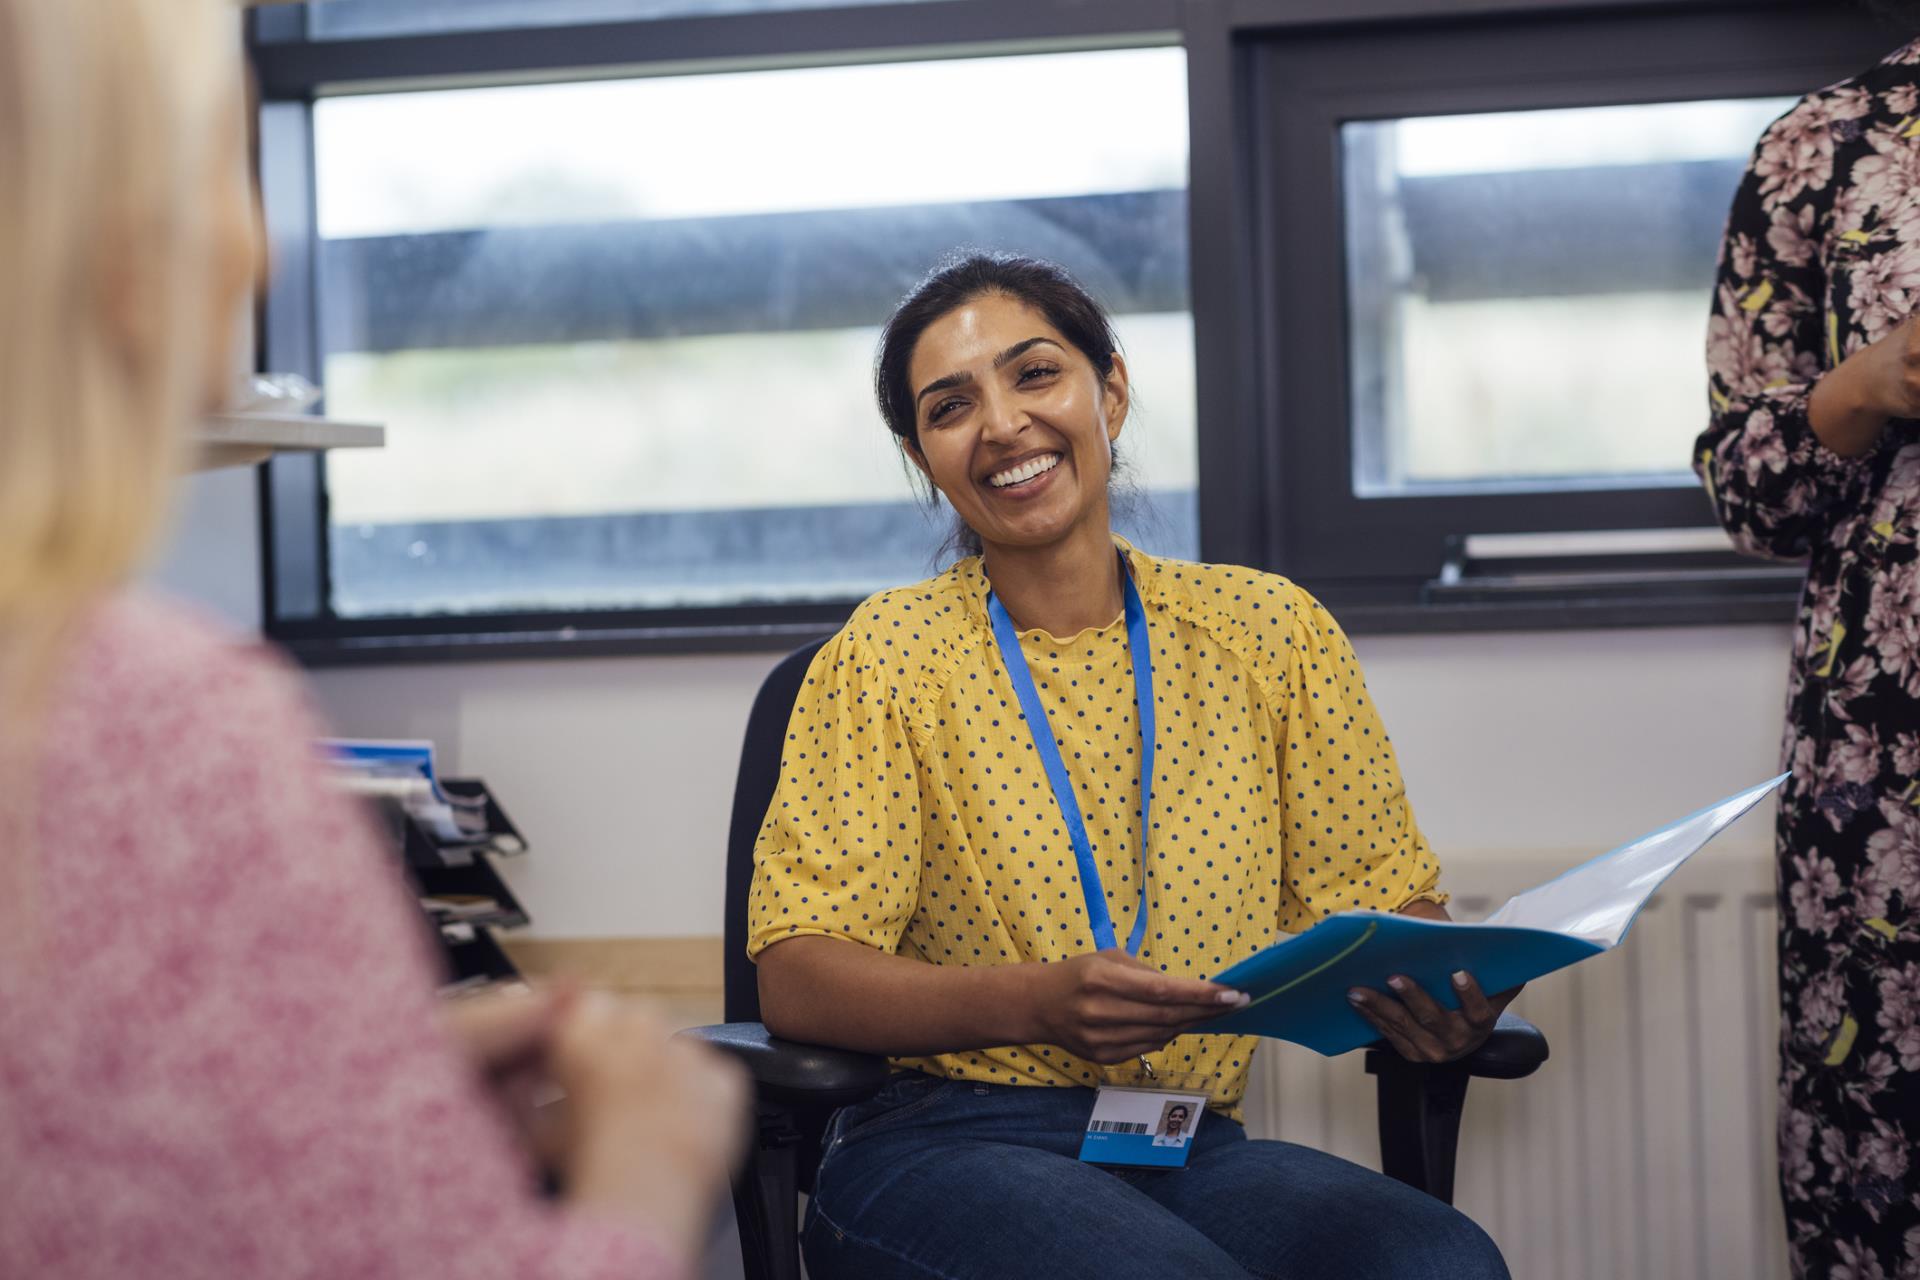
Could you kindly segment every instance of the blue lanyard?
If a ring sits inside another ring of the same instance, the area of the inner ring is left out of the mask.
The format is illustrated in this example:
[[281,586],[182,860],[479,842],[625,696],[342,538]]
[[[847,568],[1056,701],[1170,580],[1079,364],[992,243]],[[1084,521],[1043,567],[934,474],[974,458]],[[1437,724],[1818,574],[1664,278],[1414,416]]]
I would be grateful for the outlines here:
[[[1101,881],[1074,788],[1055,741],[1012,619],[991,590],[986,604],[996,641],[1064,820],[1074,850],[1096,950],[1115,948],[1116,939]],[[1136,956],[1143,941],[1147,918],[1147,850],[1150,832],[1151,794],[1155,754],[1155,730],[1150,646],[1145,610],[1131,574],[1123,570],[1126,623],[1142,746],[1140,794],[1141,803],[1140,904],[1126,950]]]

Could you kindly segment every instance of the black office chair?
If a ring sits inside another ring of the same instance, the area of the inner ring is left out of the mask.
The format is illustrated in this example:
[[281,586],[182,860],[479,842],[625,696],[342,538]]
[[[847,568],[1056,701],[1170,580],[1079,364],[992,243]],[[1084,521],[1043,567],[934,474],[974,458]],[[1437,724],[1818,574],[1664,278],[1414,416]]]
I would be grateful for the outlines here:
[[[733,1192],[747,1280],[799,1280],[798,1195],[811,1192],[822,1134],[833,1111],[875,1094],[890,1073],[884,1058],[792,1042],[771,1036],[761,1022],[756,973],[744,950],[754,844],[776,788],[788,721],[809,664],[824,641],[817,641],[784,658],[766,678],[751,710],[738,773],[729,837],[725,915],[725,1024],[687,1031],[736,1056],[752,1071],[756,1086],[757,1139]],[[1534,1025],[1508,1013],[1485,1045],[1468,1059],[1440,1066],[1413,1065],[1385,1048],[1367,1051],[1366,1070],[1377,1077],[1383,1169],[1397,1179],[1451,1204],[1458,1128],[1470,1078],[1517,1079],[1533,1073],[1549,1054],[1546,1039]]]

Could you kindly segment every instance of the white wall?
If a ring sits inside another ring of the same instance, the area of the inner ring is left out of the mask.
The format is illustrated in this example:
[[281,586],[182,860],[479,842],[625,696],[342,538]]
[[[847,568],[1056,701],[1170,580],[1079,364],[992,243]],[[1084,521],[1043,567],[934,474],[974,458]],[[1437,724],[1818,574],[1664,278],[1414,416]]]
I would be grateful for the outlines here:
[[242,630],[257,630],[262,617],[256,469],[248,467],[222,469],[188,477],[179,487],[171,528],[147,575],[149,584],[192,599]]
[[[1546,848],[1595,853],[1771,774],[1777,754],[1787,639],[1784,626],[1359,638],[1356,644],[1400,755],[1416,811],[1443,858],[1447,849]],[[486,775],[530,839],[535,852],[506,868],[533,917],[536,937],[718,934],[722,917],[722,862],[737,753],[752,695],[775,655],[500,663],[317,672],[313,680],[338,729],[353,735],[428,736],[441,743],[453,770]],[[1762,845],[1769,839],[1763,814],[1725,838]]]
[[775,655],[575,660],[327,670],[313,676],[323,704],[339,731],[356,736],[428,737],[441,745],[447,773],[483,775],[530,843],[531,854],[499,864],[532,917],[531,937],[715,936],[721,932],[725,843],[735,769],[751,699]]
[[[1777,760],[1788,638],[1785,626],[1359,637],[1355,642],[1400,757],[1417,814],[1444,861],[1447,850],[1560,850],[1566,860],[1606,848],[1767,776]],[[724,848],[737,755],[751,698],[776,655],[750,655],[460,664],[316,671],[312,681],[337,730],[351,735],[427,737],[441,744],[449,771],[486,776],[534,847],[505,869],[533,917],[533,937],[704,936],[721,932]],[[184,486],[175,539],[152,577],[250,629],[260,619],[253,470],[236,469],[194,478]],[[1769,844],[1767,813],[1753,815],[1723,841]]]
[[[1774,774],[1783,718],[1789,633],[1785,625],[1437,636],[1358,637],[1355,642],[1373,693],[1397,748],[1419,820],[1443,856],[1447,848],[1606,848]],[[1723,839],[1770,842],[1768,814],[1757,814]]]

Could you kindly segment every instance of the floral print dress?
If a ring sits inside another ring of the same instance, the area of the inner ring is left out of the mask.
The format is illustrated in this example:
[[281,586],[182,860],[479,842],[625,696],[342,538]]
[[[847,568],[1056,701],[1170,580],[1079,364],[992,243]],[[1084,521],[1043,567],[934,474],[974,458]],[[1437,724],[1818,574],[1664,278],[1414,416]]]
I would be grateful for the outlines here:
[[1860,77],[1808,96],[1763,135],[1735,201],[1722,252],[1709,338],[1711,425],[1696,444],[1695,463],[1721,522],[1745,551],[1774,558],[1808,558],[1809,570],[1793,636],[1783,767],[1792,769],[1778,816],[1779,957],[1782,1001],[1780,1175],[1795,1276],[1920,1280],[1920,788],[1920,561],[1920,422],[1895,421],[1868,455],[1846,460],[1826,449],[1809,427],[1809,393],[1819,377],[1851,353],[1889,334],[1920,305],[1920,41]]

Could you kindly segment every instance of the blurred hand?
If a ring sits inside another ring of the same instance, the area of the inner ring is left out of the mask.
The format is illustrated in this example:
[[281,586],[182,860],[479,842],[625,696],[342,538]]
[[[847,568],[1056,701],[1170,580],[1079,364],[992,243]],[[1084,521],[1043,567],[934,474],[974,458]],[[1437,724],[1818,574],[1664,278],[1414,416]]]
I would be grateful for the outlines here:
[[697,1256],[730,1172],[744,1152],[751,1099],[748,1078],[738,1064],[695,1040],[672,1037],[670,1026],[643,1006],[601,993],[585,993],[560,1012],[549,1059],[554,1079],[567,1093],[565,1132],[558,1158],[568,1201],[638,1216],[690,1260]]
[[477,994],[444,999],[439,1007],[440,1020],[480,1073],[488,1077],[542,1063],[561,1008],[577,994],[569,987],[534,988],[502,985]]
[[698,1043],[674,1038],[667,1023],[638,1002],[564,986],[537,989],[501,988],[444,1002],[440,1011],[443,1023],[498,1099],[535,1157],[561,1173],[566,1200],[639,1220],[666,1245],[690,1261],[697,1256],[730,1172],[745,1146],[749,1093],[746,1075],[734,1062]]
[[1490,1037],[1500,1014],[1522,990],[1518,987],[1488,998],[1471,975],[1463,971],[1452,975],[1461,1008],[1447,1011],[1413,980],[1399,975],[1387,980],[1392,995],[1366,988],[1354,988],[1348,998],[1358,1012],[1381,1033],[1391,1047],[1410,1062],[1444,1063],[1472,1054]]
[[558,1165],[562,1138],[558,1125],[563,1113],[549,1063],[554,1033],[565,1010],[579,995],[577,988],[563,984],[535,989],[519,985],[493,987],[481,993],[448,998],[440,1005],[440,1019],[489,1089],[533,1159],[546,1169]]
[[1117,948],[1034,967],[1031,1017],[1035,1030],[1029,1041],[1056,1045],[1085,1060],[1105,1064],[1119,1063],[1158,1050],[1176,1036],[1205,1021],[1247,1004],[1247,994],[1207,981],[1174,977],[1157,971]]

